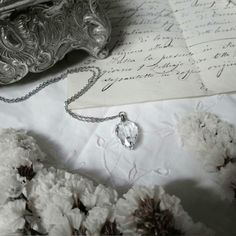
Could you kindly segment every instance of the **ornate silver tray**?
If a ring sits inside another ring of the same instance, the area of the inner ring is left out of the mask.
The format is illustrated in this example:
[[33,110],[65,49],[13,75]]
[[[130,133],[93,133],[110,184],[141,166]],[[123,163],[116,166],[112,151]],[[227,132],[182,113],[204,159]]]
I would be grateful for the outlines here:
[[105,14],[102,10],[97,0],[0,0],[0,84],[8,84],[20,80],[30,72],[36,73],[44,71],[53,66],[58,61],[62,59],[66,54],[74,49],[84,49],[92,55],[98,58],[104,58],[108,55],[108,51],[105,47],[110,37],[111,29],[109,22]]

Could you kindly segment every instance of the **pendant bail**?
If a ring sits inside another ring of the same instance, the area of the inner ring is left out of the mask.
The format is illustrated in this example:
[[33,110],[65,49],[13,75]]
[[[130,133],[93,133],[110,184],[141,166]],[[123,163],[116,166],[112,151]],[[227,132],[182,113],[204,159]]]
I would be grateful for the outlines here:
[[125,122],[127,119],[127,114],[124,112],[120,112],[119,115],[121,119],[122,122]]

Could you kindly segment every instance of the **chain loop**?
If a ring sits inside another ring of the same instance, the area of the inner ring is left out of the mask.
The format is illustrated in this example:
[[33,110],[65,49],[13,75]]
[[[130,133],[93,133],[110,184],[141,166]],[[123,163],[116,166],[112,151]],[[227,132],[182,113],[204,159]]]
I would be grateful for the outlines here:
[[84,116],[77,114],[70,109],[69,105],[78,99],[86,93],[98,80],[102,75],[101,69],[99,67],[89,66],[87,67],[82,67],[69,69],[65,72],[58,76],[52,79],[50,79],[40,84],[35,88],[26,94],[20,97],[14,98],[8,98],[1,96],[0,97],[0,101],[4,102],[5,103],[10,103],[8,104],[23,102],[27,100],[38,93],[42,90],[50,85],[58,82],[66,78],[68,74],[76,73],[81,72],[91,72],[92,76],[89,78],[88,82],[82,89],[66,100],[64,104],[65,110],[71,117],[80,121],[94,123],[98,123],[119,118],[120,114],[103,118]]

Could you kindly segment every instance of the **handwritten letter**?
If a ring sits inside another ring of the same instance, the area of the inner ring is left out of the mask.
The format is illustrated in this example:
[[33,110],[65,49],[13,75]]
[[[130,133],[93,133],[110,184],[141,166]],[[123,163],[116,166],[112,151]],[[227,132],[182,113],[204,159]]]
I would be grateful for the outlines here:
[[[103,5],[111,19],[113,31],[112,36],[111,55],[106,59],[101,61],[89,58],[79,65],[93,65],[98,66],[103,70],[103,75],[95,85],[78,101],[72,105],[72,109],[102,106],[109,106],[166,99],[201,96],[225,92],[236,91],[235,77],[236,71],[236,6],[224,0],[171,0],[167,1],[159,0],[104,0]],[[75,74],[69,76],[69,96],[78,91],[87,81],[90,75],[79,76]]]

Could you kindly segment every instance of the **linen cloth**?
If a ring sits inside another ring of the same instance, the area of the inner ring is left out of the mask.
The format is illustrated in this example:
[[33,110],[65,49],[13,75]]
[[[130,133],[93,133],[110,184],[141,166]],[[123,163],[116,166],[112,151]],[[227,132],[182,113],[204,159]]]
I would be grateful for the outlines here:
[[[207,173],[196,158],[194,153],[187,151],[182,147],[175,127],[178,119],[196,111],[206,111],[214,113],[224,120],[236,126],[236,94],[220,95],[208,97],[163,101],[105,108],[83,110],[79,114],[102,117],[117,114],[121,111],[127,112],[129,119],[137,123],[141,130],[141,138],[136,149],[132,151],[125,149],[115,137],[115,125],[119,123],[119,119],[103,123],[89,124],[75,120],[65,113],[64,104],[66,93],[67,82],[64,80],[45,89],[25,102],[14,104],[5,104],[0,101],[0,128],[26,129],[36,139],[41,147],[48,155],[48,163],[72,170],[77,170],[82,174],[98,182],[114,187],[121,193],[125,191],[133,184],[150,185],[163,185],[167,192],[174,194],[181,198],[183,207],[188,211],[195,221],[201,221],[216,231],[218,235],[236,235],[236,229],[234,225],[236,217],[235,203],[223,201],[217,193],[217,186],[214,181],[214,174]],[[62,62],[47,72],[37,75],[30,75],[19,83],[10,86],[0,87],[0,96],[13,97],[22,96],[43,81],[63,71],[65,66]]]

